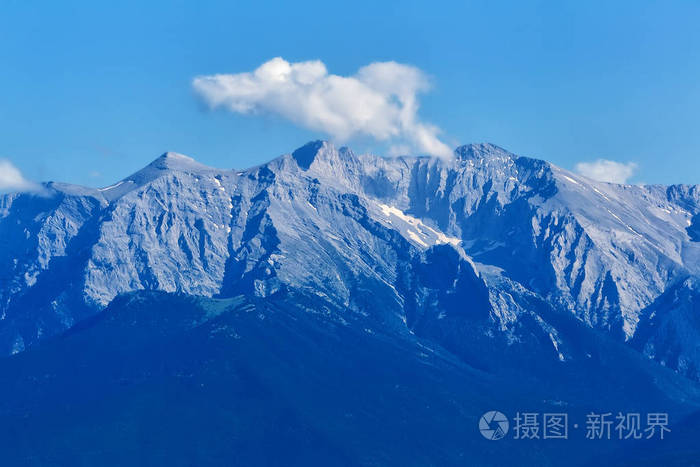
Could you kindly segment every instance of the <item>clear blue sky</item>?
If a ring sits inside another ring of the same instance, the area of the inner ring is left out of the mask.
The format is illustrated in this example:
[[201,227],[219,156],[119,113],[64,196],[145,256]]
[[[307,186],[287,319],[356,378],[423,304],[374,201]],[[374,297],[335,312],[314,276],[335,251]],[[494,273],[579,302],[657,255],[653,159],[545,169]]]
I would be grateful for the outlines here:
[[[324,135],[300,128],[280,118],[246,116],[207,110],[193,92],[191,82],[196,75],[250,71],[277,55],[291,61],[321,59],[332,74],[349,75],[371,62],[392,60],[413,65],[432,76],[433,90],[421,97],[420,117],[440,127],[448,143],[493,142],[519,154],[536,156],[570,169],[578,162],[600,158],[636,162],[640,168],[632,181],[660,183],[700,183],[700,1],[547,1],[363,2],[235,2],[123,1],[117,2],[4,0],[0,7],[0,158],[8,159],[32,180],[58,180],[95,186],[104,186],[133,172],[167,149],[187,154],[216,167],[245,167],[258,164]],[[360,140],[350,146],[367,150],[369,142]]]

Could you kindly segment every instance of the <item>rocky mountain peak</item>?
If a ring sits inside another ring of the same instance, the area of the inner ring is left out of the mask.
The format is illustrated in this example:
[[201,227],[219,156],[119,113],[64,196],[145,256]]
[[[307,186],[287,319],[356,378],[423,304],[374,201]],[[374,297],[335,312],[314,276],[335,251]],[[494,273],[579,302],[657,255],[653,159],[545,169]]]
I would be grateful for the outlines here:
[[476,159],[483,159],[500,157],[501,158],[507,157],[508,158],[512,158],[513,154],[506,150],[498,146],[488,143],[477,143],[473,144],[469,144],[461,146],[455,149],[455,154],[457,158],[461,160]]
[[319,153],[324,149],[328,149],[333,146],[326,141],[316,140],[317,141],[312,141],[293,151],[292,155],[299,167],[307,171]]
[[336,148],[334,144],[327,141],[317,140],[308,143],[292,152],[292,156],[299,167],[305,171],[309,170],[314,163],[318,166],[337,166],[335,165],[346,163],[355,159],[353,152],[347,147]]
[[194,171],[211,170],[213,169],[198,162],[194,159],[188,156],[175,152],[165,152],[146,167],[146,169],[166,170],[187,171]]

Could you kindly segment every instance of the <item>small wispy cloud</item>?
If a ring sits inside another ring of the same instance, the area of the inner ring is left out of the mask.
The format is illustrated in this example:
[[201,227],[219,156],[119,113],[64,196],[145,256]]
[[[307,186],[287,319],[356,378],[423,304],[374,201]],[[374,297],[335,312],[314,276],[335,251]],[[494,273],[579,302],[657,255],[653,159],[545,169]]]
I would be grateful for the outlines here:
[[8,160],[4,159],[0,159],[0,193],[14,192],[35,191],[39,189],[38,185],[28,180],[22,175],[21,171]]
[[264,63],[254,71],[234,74],[220,74],[196,77],[193,81],[193,88],[211,108],[224,108],[239,114],[269,113],[280,116],[304,128],[323,132],[342,142],[354,137],[368,136],[378,141],[389,143],[395,152],[411,150],[442,157],[451,157],[453,151],[437,137],[440,131],[436,126],[421,121],[418,115],[418,94],[429,90],[429,81],[424,73],[416,67],[394,62],[376,62],[360,68],[353,76],[342,76],[329,74],[324,63],[318,60],[292,63],[278,57]]
[[576,164],[575,171],[584,176],[599,181],[624,184],[634,175],[638,167],[637,163],[631,162],[624,163],[603,159],[599,159],[591,162],[583,162]]

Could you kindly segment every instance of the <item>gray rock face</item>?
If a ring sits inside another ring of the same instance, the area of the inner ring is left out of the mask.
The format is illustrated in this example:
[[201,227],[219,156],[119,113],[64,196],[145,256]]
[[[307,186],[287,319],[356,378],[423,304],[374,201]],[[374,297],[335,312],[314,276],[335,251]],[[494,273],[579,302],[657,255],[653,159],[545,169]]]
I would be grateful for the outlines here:
[[341,323],[361,322],[370,333],[384,329],[425,335],[476,359],[480,339],[496,339],[515,349],[525,345],[547,358],[562,361],[586,357],[556,317],[568,317],[629,343],[647,356],[698,379],[700,333],[695,282],[700,271],[700,189],[696,186],[632,186],[595,182],[540,160],[519,157],[491,144],[462,146],[451,161],[422,157],[389,159],[338,149],[325,142],[314,142],[266,164],[243,171],[212,169],[179,154],[167,153],[126,180],[100,190],[50,183],[42,195],[14,194],[0,196],[0,353],[15,353],[103,309],[120,293],[145,289],[224,298],[240,294],[264,297],[288,293],[304,295],[310,313],[322,313]]

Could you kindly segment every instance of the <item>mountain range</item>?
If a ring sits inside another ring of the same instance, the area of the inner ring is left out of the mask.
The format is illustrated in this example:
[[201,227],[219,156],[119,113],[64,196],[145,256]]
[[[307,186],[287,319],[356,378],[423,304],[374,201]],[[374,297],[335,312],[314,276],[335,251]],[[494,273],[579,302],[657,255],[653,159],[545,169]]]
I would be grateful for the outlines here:
[[[595,410],[665,411],[687,434],[700,432],[700,186],[621,185],[594,181],[538,159],[518,156],[490,143],[457,147],[452,159],[374,156],[317,140],[265,164],[245,170],[216,170],[178,153],[166,153],[140,171],[101,190],[52,182],[37,192],[0,195],[0,375],[0,419],[5,419],[3,443],[17,465],[122,465],[141,458],[143,465],[211,465],[235,457],[240,465],[462,465],[470,458],[473,465],[558,465],[571,449],[579,453],[581,466],[598,461],[595,455],[660,462],[680,466],[700,457],[696,447],[680,435],[667,445],[608,443],[591,453],[585,439],[565,445],[485,442],[476,429],[479,416],[497,404],[506,412],[565,408],[573,415]],[[166,412],[172,430],[153,438],[144,448],[143,427],[155,428]],[[86,443],[94,447],[79,463],[65,446]],[[173,439],[194,439],[198,448],[173,445]],[[183,417],[173,421],[172,406]],[[237,442],[220,443],[223,434]]]

